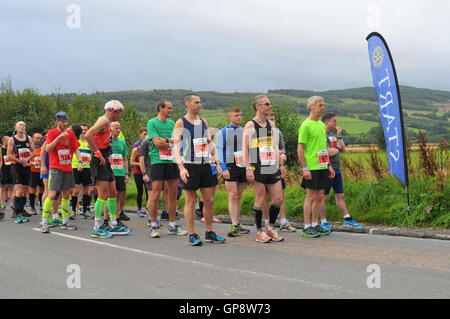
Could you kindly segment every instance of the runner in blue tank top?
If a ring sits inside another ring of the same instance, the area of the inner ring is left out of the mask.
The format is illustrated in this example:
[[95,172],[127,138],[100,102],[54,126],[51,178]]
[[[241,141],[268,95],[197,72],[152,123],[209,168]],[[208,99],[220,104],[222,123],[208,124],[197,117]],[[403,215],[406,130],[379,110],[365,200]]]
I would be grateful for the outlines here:
[[203,212],[206,226],[205,241],[221,243],[225,242],[225,239],[215,234],[212,230],[213,201],[215,181],[211,168],[211,153],[213,159],[221,173],[220,165],[215,157],[215,147],[208,132],[208,125],[207,121],[199,117],[202,102],[199,96],[195,94],[188,94],[184,99],[184,104],[187,111],[186,115],[177,121],[174,128],[174,155],[180,171],[180,177],[182,180],[186,198],[184,210],[184,215],[189,234],[189,244],[195,246],[200,245],[203,243],[195,232],[194,223],[194,214],[196,195],[196,191],[200,189],[204,204],[204,208]]

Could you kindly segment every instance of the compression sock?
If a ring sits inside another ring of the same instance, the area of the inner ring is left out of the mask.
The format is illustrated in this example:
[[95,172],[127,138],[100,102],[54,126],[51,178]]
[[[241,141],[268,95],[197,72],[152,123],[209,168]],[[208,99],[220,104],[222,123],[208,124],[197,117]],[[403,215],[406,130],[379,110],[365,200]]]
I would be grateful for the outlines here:
[[76,212],[76,209],[78,198],[77,196],[72,196],[71,199],[71,207],[73,212]]
[[95,215],[95,224],[94,229],[97,230],[101,225],[101,220],[103,215],[104,207],[106,202],[107,201],[99,198],[98,198],[96,202],[94,207]]
[[88,210],[88,208],[90,204],[91,200],[91,197],[92,196],[84,194],[86,195],[83,195],[83,201],[82,199],[83,205],[83,211],[85,214]]
[[107,200],[107,204],[109,213],[111,226],[115,227],[117,224],[116,216],[117,216],[116,212],[117,208],[117,198],[108,198]]
[[34,193],[30,193],[29,195],[30,207],[34,209],[35,209],[35,205],[36,195]]
[[63,221],[64,224],[68,222],[69,218],[69,211],[70,201],[71,200],[62,198],[61,205],[61,209],[62,213]]
[[272,204],[270,207],[269,212],[269,226],[274,227],[275,225],[276,220],[278,216],[280,210],[280,206]]
[[42,220],[45,224],[46,223],[48,222],[48,218],[51,212],[52,207],[54,202],[55,201],[49,198],[51,197],[47,197],[45,201],[44,202],[42,216]]
[[254,216],[255,220],[255,224],[257,229],[257,231],[262,231],[262,217],[263,213],[261,208],[253,207]]
[[42,210],[43,201],[42,203],[43,195],[45,193],[39,193],[39,199],[38,197],[40,205],[40,206]]

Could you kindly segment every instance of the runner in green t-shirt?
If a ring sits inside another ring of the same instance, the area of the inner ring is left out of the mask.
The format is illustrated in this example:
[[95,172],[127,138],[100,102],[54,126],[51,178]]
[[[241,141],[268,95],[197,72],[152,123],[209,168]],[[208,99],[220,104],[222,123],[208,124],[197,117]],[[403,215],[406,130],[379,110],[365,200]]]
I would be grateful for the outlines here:
[[129,178],[128,173],[129,165],[128,158],[129,154],[127,145],[124,139],[119,137],[121,132],[121,127],[119,122],[111,122],[112,134],[112,153],[109,159],[110,164],[115,178],[115,183],[118,194],[117,200],[117,204],[118,220],[128,220],[129,218],[124,214],[123,210],[125,201],[126,187]]
[[323,229],[318,222],[320,204],[324,195],[324,190],[328,184],[328,178],[333,178],[335,173],[329,162],[326,140],[326,126],[320,119],[324,111],[324,101],[322,97],[314,96],[308,99],[307,107],[310,111],[310,116],[299,126],[298,147],[297,153],[303,172],[303,176],[302,187],[306,189],[306,195],[304,205],[304,229],[301,236],[310,238],[322,235],[328,235],[330,231]]
[[149,154],[151,162],[151,173],[152,191],[148,203],[148,209],[150,213],[151,231],[151,238],[157,238],[161,237],[158,231],[159,226],[157,223],[157,203],[164,187],[164,183],[166,183],[168,190],[169,227],[168,234],[179,235],[187,235],[187,232],[179,228],[176,223],[176,211],[177,193],[179,174],[179,170],[172,153],[173,147],[173,142],[172,135],[174,127],[174,122],[169,119],[173,110],[172,103],[168,100],[164,99],[157,103],[158,116],[148,121],[147,126],[147,132],[150,143],[151,150]]

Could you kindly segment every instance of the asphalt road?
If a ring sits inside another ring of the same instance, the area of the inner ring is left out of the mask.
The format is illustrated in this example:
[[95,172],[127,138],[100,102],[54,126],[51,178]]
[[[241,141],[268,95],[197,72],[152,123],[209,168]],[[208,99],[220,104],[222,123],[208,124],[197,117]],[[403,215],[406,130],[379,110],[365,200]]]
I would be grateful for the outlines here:
[[[107,239],[93,239],[88,237],[94,222],[78,218],[75,223],[80,229],[73,231],[55,229],[49,234],[42,234],[38,231],[39,217],[32,217],[32,222],[18,225],[8,216],[0,224],[0,298],[180,298],[184,299],[233,298],[371,298],[450,298],[450,241],[345,233],[336,233],[317,239],[303,239],[299,233],[283,233],[286,239],[280,243],[261,244],[255,241],[255,229],[251,227],[251,234],[228,239],[225,244],[204,243],[201,247],[187,246],[187,238],[167,235],[167,222],[163,222],[160,239],[150,238],[145,219],[129,214],[132,220],[126,223],[134,229],[130,236]],[[214,224],[217,234],[225,236],[230,225]],[[196,221],[198,232],[203,239],[204,226]]]

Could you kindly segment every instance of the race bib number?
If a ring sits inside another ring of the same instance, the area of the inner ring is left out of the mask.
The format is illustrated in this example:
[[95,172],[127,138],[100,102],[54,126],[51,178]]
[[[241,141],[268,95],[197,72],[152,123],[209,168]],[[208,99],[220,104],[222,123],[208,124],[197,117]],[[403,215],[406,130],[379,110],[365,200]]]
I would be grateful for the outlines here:
[[159,151],[159,159],[162,160],[167,160],[169,161],[174,159],[172,153],[173,148],[160,148]]
[[236,151],[238,152],[234,152],[234,159],[236,166],[241,167],[245,167],[244,159],[242,151]]
[[112,154],[109,158],[110,164],[112,169],[116,170],[120,170],[124,168],[124,164],[123,157],[121,154]]
[[83,163],[90,163],[91,159],[91,154],[89,153],[81,153],[81,159]]
[[72,161],[70,151],[67,149],[60,149],[62,150],[58,150],[58,154],[59,164],[62,165],[70,165]]
[[41,158],[39,157],[34,157],[33,161],[31,162],[31,166],[32,164],[35,168],[39,169],[41,166]]
[[195,157],[200,158],[204,158],[209,157],[209,147],[207,138],[205,137],[206,138],[201,138],[193,139],[194,151]]
[[330,143],[330,147],[332,147],[336,148],[337,146],[337,142],[338,142],[336,137],[332,136],[327,137],[329,138]]
[[20,159],[24,159],[29,157],[31,153],[29,149],[30,148],[20,148],[19,150],[18,148],[19,158]]
[[259,150],[261,162],[261,165],[267,166],[268,165],[275,165],[276,163],[276,157],[274,149],[270,146],[265,146],[267,147],[260,147]]
[[12,162],[8,157],[6,154],[4,157],[3,155],[3,161],[5,165],[9,166],[13,163]]
[[321,150],[319,151],[318,152],[318,165],[320,168],[327,167],[328,167],[329,161],[329,156],[327,150]]

